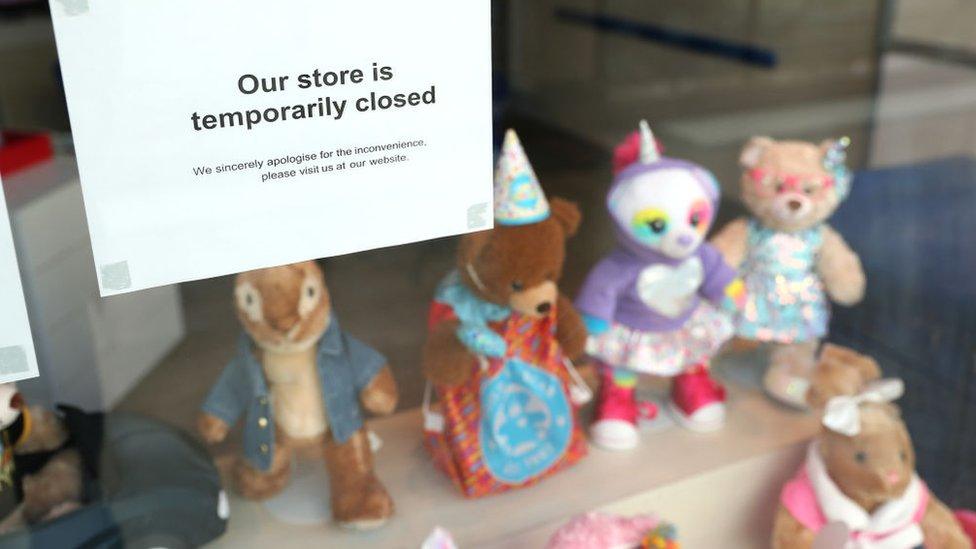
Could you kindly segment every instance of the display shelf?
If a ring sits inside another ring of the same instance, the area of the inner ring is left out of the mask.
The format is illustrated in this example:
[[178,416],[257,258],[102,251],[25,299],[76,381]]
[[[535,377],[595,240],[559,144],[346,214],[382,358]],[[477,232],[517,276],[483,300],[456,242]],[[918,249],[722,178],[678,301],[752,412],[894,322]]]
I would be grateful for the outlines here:
[[431,462],[421,440],[421,411],[412,410],[371,422],[371,426],[385,442],[377,457],[378,473],[396,500],[397,514],[387,526],[377,532],[362,533],[346,531],[331,524],[297,527],[276,521],[263,505],[231,496],[231,517],[227,533],[214,547],[368,547],[417,547],[436,525],[450,530],[461,547],[541,547],[552,532],[574,514],[599,509],[624,513],[655,513],[676,524],[686,547],[760,547],[767,538],[779,488],[800,462],[805,444],[818,430],[814,417],[789,411],[772,404],[757,389],[730,387],[730,421],[723,431],[706,435],[696,434],[671,426],[663,426],[646,433],[638,450],[618,454],[593,448],[587,458],[574,467],[534,487],[480,500],[465,500]]

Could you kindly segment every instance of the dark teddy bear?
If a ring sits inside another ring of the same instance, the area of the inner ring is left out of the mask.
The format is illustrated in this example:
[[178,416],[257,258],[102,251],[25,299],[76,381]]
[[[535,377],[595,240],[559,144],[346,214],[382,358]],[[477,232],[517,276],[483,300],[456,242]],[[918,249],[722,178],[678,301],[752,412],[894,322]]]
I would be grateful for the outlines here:
[[[555,307],[557,327],[556,337],[565,355],[573,360],[583,354],[586,340],[586,329],[572,302],[560,292],[557,285],[563,270],[566,241],[578,231],[581,215],[576,205],[564,199],[552,198],[550,202],[551,215],[543,221],[524,225],[500,225],[492,230],[465,235],[461,239],[457,256],[457,268],[465,286],[484,300],[508,307],[526,316],[537,317],[546,315]],[[425,375],[435,384],[450,386],[462,385],[470,376],[477,357],[457,338],[458,320],[448,320],[434,326],[424,346],[422,363]]]

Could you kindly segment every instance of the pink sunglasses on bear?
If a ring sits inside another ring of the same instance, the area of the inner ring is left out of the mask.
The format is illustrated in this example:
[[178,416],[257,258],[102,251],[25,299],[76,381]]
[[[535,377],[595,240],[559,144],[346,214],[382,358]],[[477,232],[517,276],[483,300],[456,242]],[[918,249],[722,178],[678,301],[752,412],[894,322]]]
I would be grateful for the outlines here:
[[814,176],[794,174],[778,174],[759,168],[755,168],[748,172],[749,176],[755,183],[756,190],[762,195],[767,196],[789,192],[808,194],[822,194],[835,186],[835,178],[831,176]]

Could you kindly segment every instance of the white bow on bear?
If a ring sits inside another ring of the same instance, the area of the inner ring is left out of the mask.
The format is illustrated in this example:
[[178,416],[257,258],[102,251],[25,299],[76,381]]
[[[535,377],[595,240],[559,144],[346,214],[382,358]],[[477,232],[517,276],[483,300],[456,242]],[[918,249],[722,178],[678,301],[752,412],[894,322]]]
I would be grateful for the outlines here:
[[853,396],[841,396],[832,398],[827,404],[822,421],[823,425],[834,432],[852,437],[858,435],[861,430],[860,405],[867,402],[878,403],[892,402],[904,395],[904,384],[901,379],[892,378],[876,381],[868,385],[860,394]]

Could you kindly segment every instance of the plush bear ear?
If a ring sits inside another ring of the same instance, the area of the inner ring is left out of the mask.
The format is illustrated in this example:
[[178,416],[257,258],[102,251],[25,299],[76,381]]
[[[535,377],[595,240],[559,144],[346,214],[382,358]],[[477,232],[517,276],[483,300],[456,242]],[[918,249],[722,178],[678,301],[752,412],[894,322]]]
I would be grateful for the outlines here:
[[324,283],[325,281],[325,277],[324,272],[320,264],[316,261],[312,260],[295,264],[291,266],[299,275],[303,282],[306,277],[311,276],[317,278]]
[[831,343],[825,343],[822,348],[820,354],[820,359],[823,361],[835,361],[843,364],[850,363],[857,359],[861,355],[852,349]]
[[748,169],[755,168],[758,164],[766,150],[776,142],[772,139],[764,136],[758,136],[750,139],[741,152],[739,161],[741,166]]
[[564,228],[567,238],[576,234],[580,226],[582,215],[577,205],[570,201],[556,197],[553,197],[550,201],[550,207],[552,215],[560,224]]
[[854,369],[860,374],[860,379],[865,383],[880,379],[882,373],[879,365],[874,359],[868,356],[857,352],[852,349],[829,343],[826,343],[821,352],[821,361],[832,361]]
[[872,381],[880,379],[882,375],[881,369],[876,360],[865,355],[861,355],[854,363],[861,375],[862,380],[866,383]]
[[819,357],[819,361],[810,378],[811,385],[807,395],[807,402],[813,409],[823,409],[831,398],[838,396],[853,396],[862,391],[868,383],[881,378],[881,372],[876,360],[848,348],[828,343],[824,345]]
[[458,247],[458,262],[459,266],[463,267],[468,264],[475,264],[482,251],[489,242],[493,230],[487,230],[466,234],[461,236]]
[[902,421],[902,416],[901,409],[896,405],[892,403],[884,403],[883,405],[884,409],[891,419],[898,421]]

